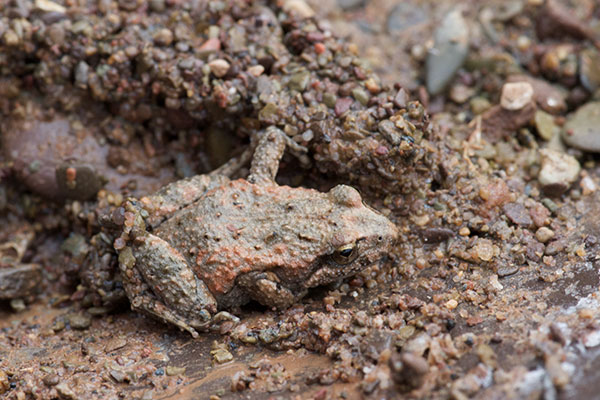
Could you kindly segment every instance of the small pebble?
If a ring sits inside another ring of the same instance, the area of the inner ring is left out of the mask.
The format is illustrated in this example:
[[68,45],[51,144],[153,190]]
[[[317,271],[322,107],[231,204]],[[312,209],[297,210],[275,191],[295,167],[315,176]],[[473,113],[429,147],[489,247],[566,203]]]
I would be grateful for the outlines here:
[[576,112],[569,116],[564,126],[562,137],[566,144],[584,151],[593,152],[600,152],[600,102],[589,102],[579,108]]
[[476,256],[482,261],[491,261],[494,256],[494,249],[492,243],[489,239],[478,239],[473,249]]
[[10,384],[7,373],[4,370],[0,369],[0,394],[2,394],[6,392],[10,389]]
[[233,356],[230,352],[225,349],[221,348],[211,351],[213,358],[218,364],[222,364],[233,360]]
[[445,304],[445,307],[450,310],[454,310],[458,305],[458,304],[457,300],[453,299],[449,299]]
[[165,369],[167,377],[168,376],[176,376],[185,374],[186,368],[184,367],[167,366]]
[[168,46],[172,43],[173,39],[173,35],[172,31],[166,28],[160,28],[155,34],[153,38],[155,43],[158,45],[163,46]]
[[115,369],[111,369],[109,373],[112,378],[117,382],[120,383],[124,382],[127,378],[127,375],[123,372]]
[[581,169],[579,162],[572,156],[558,151],[547,149],[540,150],[541,162],[541,168],[538,177],[539,182],[544,188],[544,192],[552,196],[556,196],[565,192],[578,177]]
[[503,210],[505,214],[511,222],[517,225],[525,227],[532,226],[533,222],[528,211],[522,204],[511,202],[504,205]]
[[251,75],[255,77],[257,77],[261,75],[264,71],[265,70],[263,66],[261,65],[256,65],[248,67],[247,72]]
[[65,13],[67,9],[63,6],[56,3],[52,1],[46,0],[36,0],[34,4],[34,5],[36,9],[41,11],[48,12]]
[[546,227],[540,227],[536,232],[536,239],[542,243],[546,243],[547,242],[554,237],[555,233],[550,229]]
[[534,121],[537,132],[539,136],[543,139],[547,141],[551,140],[559,131],[559,129],[555,123],[553,116],[541,110],[537,110],[534,117]]
[[315,13],[311,7],[303,0],[286,0],[283,5],[283,9],[287,12],[296,14],[303,18],[309,18],[314,17]]
[[10,305],[14,312],[21,312],[25,310],[27,308],[23,299],[18,298],[16,299],[11,299],[10,301]]
[[586,175],[580,180],[580,185],[583,195],[588,195],[593,193],[597,190],[597,186],[593,179],[590,176]]
[[78,397],[69,386],[66,382],[62,382],[58,384],[55,387],[61,399],[69,400],[73,400],[78,399]]
[[588,48],[580,52],[580,72],[579,70],[581,84],[591,93],[595,92],[600,86],[600,52],[595,48]]
[[216,77],[220,78],[226,75],[230,67],[230,65],[226,60],[222,59],[216,59],[208,63],[209,66],[211,71]]
[[533,88],[528,82],[516,82],[514,83],[505,83],[502,89],[500,104],[503,109],[512,111],[521,109],[532,102],[534,93]]
[[367,0],[337,0],[337,5],[343,10],[349,10],[357,8],[362,7],[366,4]]
[[73,314],[69,316],[69,323],[72,329],[76,329],[81,330],[88,329],[91,324],[91,318],[89,315],[85,314]]

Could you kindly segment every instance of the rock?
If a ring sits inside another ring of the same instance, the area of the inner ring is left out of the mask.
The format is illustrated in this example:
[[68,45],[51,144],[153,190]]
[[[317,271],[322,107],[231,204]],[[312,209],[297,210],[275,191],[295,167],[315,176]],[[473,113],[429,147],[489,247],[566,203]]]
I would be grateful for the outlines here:
[[541,242],[541,243],[545,243],[547,242],[554,237],[555,233],[550,229],[546,227],[542,227],[537,230],[535,235],[536,235],[537,240]]
[[255,77],[257,77],[261,75],[264,71],[265,70],[263,66],[259,64],[260,65],[257,65],[251,66],[247,68],[247,72],[251,75]]
[[66,162],[56,167],[55,176],[59,192],[67,198],[81,200],[89,200],[93,199],[104,184],[102,177],[97,174],[95,168],[90,165],[78,165]]
[[17,313],[22,312],[26,309],[26,305],[23,299],[19,298],[15,298],[17,299],[11,299],[10,301],[10,305],[12,310]]
[[42,279],[42,267],[38,264],[17,264],[17,265],[6,267],[0,267],[0,299],[12,299],[31,295],[36,292]]
[[82,89],[87,89],[89,66],[85,61],[80,61],[77,65],[75,69],[75,82],[77,86],[78,87]]
[[153,38],[155,43],[160,46],[169,46],[173,41],[174,36],[172,31],[166,28],[160,28],[155,34]]
[[165,0],[150,0],[149,3],[150,9],[155,12],[161,12],[165,10],[166,8]]
[[570,115],[565,125],[562,133],[562,137],[566,144],[584,151],[593,152],[600,152],[600,102],[589,102],[581,107],[574,113]]
[[400,354],[395,353],[390,357],[389,362],[393,380],[399,385],[404,386],[409,390],[421,387],[424,383],[429,370],[429,366],[426,359],[418,355],[408,352],[404,352]]
[[462,84],[456,84],[451,87],[449,94],[450,99],[454,102],[458,104],[462,104],[468,101],[475,93],[474,89]]
[[500,105],[496,105],[491,108],[482,115],[482,133],[487,140],[493,143],[497,142],[503,138],[515,134],[517,130],[529,124],[535,115],[536,108],[535,103],[531,102],[521,109],[513,111],[504,109]]
[[560,240],[556,240],[549,242],[546,246],[546,248],[544,254],[552,256],[562,252],[566,246],[566,244],[565,240],[562,240],[558,239]]
[[432,95],[436,95],[442,92],[453,78],[456,72],[463,64],[468,53],[468,40],[469,30],[466,22],[459,10],[454,10],[445,17],[434,33],[434,46],[428,54],[426,61],[426,85],[428,92]]
[[547,141],[551,139],[560,132],[559,127],[555,124],[553,116],[541,110],[537,110],[534,117],[534,121],[538,135],[543,139]]
[[295,14],[303,18],[309,18],[314,17],[315,13],[309,5],[305,1],[301,0],[286,0],[283,5],[284,11]]
[[51,374],[47,374],[42,380],[45,385],[50,387],[52,386],[56,386],[60,381],[60,377],[55,373],[49,373]]
[[512,83],[507,83],[503,85],[500,104],[503,109],[512,111],[521,110],[531,102],[532,102],[534,93],[532,85],[526,82],[516,82]]
[[533,225],[533,221],[530,216],[526,208],[522,204],[518,203],[511,202],[504,205],[503,210],[505,214],[509,219],[513,223],[518,226],[527,227]]
[[337,5],[343,10],[350,10],[362,7],[368,2],[365,0],[337,0]]
[[485,98],[481,96],[476,96],[471,99],[469,103],[470,108],[474,115],[479,115],[490,109],[492,105],[491,104],[488,99]]
[[71,314],[69,317],[69,321],[71,328],[80,330],[84,330],[88,328],[91,324],[91,317],[86,313],[78,313],[76,314]]
[[211,355],[212,355],[215,362],[219,364],[222,364],[230,361],[233,360],[233,356],[230,352],[225,349],[218,349],[211,351]]
[[185,374],[186,369],[185,367],[167,366],[166,369],[166,375],[169,376],[179,376]]
[[564,112],[567,107],[566,100],[567,93],[558,87],[551,85],[547,81],[535,78],[525,75],[512,75],[507,78],[507,82],[526,82],[532,85],[534,93],[534,101],[545,111],[552,114],[558,114]]
[[478,259],[485,262],[491,261],[494,257],[494,246],[490,240],[488,239],[479,238],[473,247],[472,250],[473,255]]
[[569,8],[565,6],[558,0],[547,0],[543,6],[541,11],[538,15],[536,22],[536,33],[541,40],[548,38],[555,38],[564,39],[565,35],[578,39],[583,39],[588,38],[593,39],[593,34],[587,25]]
[[222,59],[216,59],[208,63],[208,67],[209,66],[211,71],[216,77],[221,78],[226,75],[229,70],[230,66],[230,65],[226,60]]
[[[98,190],[105,184],[106,189],[118,193],[124,188],[131,188],[131,183],[136,183],[132,194],[153,192],[172,179],[173,175],[172,167],[157,159],[149,159],[141,142],[136,140],[128,145],[117,147],[102,143],[98,140],[100,125],[96,120],[79,119],[73,112],[69,117],[56,112],[51,119],[43,116],[44,112],[32,104],[32,111],[26,120],[8,118],[0,121],[0,144],[5,157],[14,164],[12,169],[15,176],[30,190],[48,199],[61,201],[67,198],[71,198],[83,200],[93,198]],[[146,172],[149,165],[157,173],[152,176]],[[127,166],[125,173],[118,166]],[[141,159],[146,161],[142,164],[135,161]]]
[[121,383],[125,382],[127,379],[127,375],[122,371],[115,369],[111,369],[109,372],[110,375],[116,382]]
[[310,71],[299,71],[301,72],[294,73],[291,77],[288,83],[288,86],[290,89],[302,92],[306,89],[310,81]]
[[548,149],[540,149],[541,163],[541,168],[538,177],[538,179],[543,188],[545,193],[550,196],[557,196],[565,192],[577,178],[581,168],[578,161],[573,157],[567,154]]
[[36,0],[34,4],[36,10],[47,12],[64,13],[66,12],[66,8],[52,1],[48,0]]
[[349,110],[350,107],[353,103],[354,102],[352,98],[346,97],[342,97],[344,98],[338,98],[335,104],[334,110],[337,117],[338,116],[339,117]]
[[440,243],[454,236],[455,234],[453,231],[447,228],[430,228],[422,231],[421,235],[425,243],[435,244],[436,243]]
[[8,375],[4,370],[0,369],[0,394],[4,394],[6,392],[10,389],[10,383],[8,377]]
[[59,395],[59,398],[65,400],[73,400],[78,399],[78,397],[75,393],[69,386],[66,382],[62,381],[64,382],[59,383],[55,388]]
[[406,2],[401,2],[394,6],[389,13],[386,24],[387,30],[389,33],[400,32],[417,25],[426,23],[429,19],[428,13],[423,9],[417,5]]
[[581,179],[580,183],[580,187],[583,195],[588,195],[593,193],[597,190],[597,186],[593,179],[588,175],[586,175]]
[[600,54],[596,48],[588,48],[580,52],[579,59],[579,75],[581,83],[587,90],[593,93],[600,87]]

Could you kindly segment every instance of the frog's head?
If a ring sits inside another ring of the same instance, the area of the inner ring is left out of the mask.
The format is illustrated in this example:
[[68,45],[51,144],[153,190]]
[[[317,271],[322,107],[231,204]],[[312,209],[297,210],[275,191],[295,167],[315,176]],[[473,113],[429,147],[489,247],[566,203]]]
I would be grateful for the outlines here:
[[314,271],[305,283],[305,287],[312,287],[333,282],[345,277],[355,274],[376,262],[389,252],[393,244],[397,240],[399,233],[395,225],[386,217],[363,203],[361,196],[356,189],[345,185],[338,185],[330,190],[327,194],[333,206],[327,218],[329,237]]

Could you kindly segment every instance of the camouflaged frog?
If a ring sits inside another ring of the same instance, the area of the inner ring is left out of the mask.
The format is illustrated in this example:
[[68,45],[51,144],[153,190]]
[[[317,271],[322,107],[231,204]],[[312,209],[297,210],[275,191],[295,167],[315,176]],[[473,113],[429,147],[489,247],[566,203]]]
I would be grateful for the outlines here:
[[289,306],[304,296],[309,288],[333,282],[352,275],[381,259],[390,249],[398,234],[397,228],[384,216],[364,204],[358,192],[352,187],[339,185],[324,193],[311,189],[280,186],[274,180],[288,139],[279,129],[270,128],[260,134],[254,153],[248,178],[231,180],[226,175],[230,164],[210,174],[197,176],[170,184],[148,197],[127,200],[119,210],[121,214],[121,233],[114,243],[119,255],[119,266],[123,286],[133,308],[152,315],[197,335],[196,329],[205,329],[224,315],[215,313],[255,300],[264,305],[281,309]]

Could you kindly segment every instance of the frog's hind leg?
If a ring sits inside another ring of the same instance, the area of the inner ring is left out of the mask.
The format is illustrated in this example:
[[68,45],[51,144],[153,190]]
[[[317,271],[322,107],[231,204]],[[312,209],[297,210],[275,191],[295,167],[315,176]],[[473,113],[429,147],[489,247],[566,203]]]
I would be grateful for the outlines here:
[[141,198],[138,204],[138,208],[141,206],[149,214],[145,219],[146,224],[154,228],[163,221],[171,216],[181,209],[193,203],[197,200],[205,193],[213,188],[226,184],[230,180],[225,176],[208,174],[210,175],[198,175],[171,183],[163,187],[152,195]]
[[126,247],[119,252],[119,264],[124,288],[131,303],[132,308],[150,314],[189,332],[196,338],[196,329],[208,329],[212,319],[212,315],[216,310],[216,301],[204,283],[196,277],[184,258],[166,242],[159,237],[144,233],[134,239],[131,247]]

